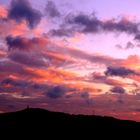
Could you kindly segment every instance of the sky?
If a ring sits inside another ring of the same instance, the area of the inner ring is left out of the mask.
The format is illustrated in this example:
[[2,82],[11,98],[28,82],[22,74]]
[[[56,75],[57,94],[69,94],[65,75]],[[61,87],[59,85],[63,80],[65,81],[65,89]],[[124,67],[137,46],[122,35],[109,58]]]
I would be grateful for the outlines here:
[[140,121],[140,47],[140,13],[139,8],[140,0],[135,0],[131,1],[125,0],[71,0],[40,0],[36,1],[32,0],[0,0],[0,113],[15,111],[23,109],[28,105],[31,107],[47,109],[53,111],[58,111],[72,114],[99,115],[112,116],[121,119],[126,119]]

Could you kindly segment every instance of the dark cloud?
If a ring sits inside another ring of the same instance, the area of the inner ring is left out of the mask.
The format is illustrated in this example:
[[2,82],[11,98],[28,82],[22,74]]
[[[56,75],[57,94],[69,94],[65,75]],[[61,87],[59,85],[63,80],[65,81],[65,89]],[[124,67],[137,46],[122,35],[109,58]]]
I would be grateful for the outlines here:
[[[8,58],[18,63],[33,67],[47,67],[51,65],[60,66],[68,65],[73,63],[73,61],[71,60],[61,58],[56,55],[58,54],[62,54],[62,56],[69,55],[71,55],[77,57],[82,55],[82,52],[81,52],[77,50],[77,52],[71,49],[66,49],[68,48],[61,47],[48,43],[48,40],[45,38],[34,38],[28,39],[30,38],[20,37],[21,36],[16,37],[8,36],[6,39],[6,40],[8,47],[9,52],[8,54]],[[85,52],[85,56],[86,58],[86,54]],[[84,51],[83,54],[84,56]],[[88,55],[87,56],[88,58]]]
[[58,86],[60,85],[56,86],[49,88],[49,89],[46,94],[46,96],[52,98],[56,99],[62,97],[66,92],[67,91],[65,87],[63,86]]
[[88,105],[93,105],[95,103],[93,99],[91,98],[90,97],[89,93],[85,91],[81,92],[80,94],[83,99],[85,99],[85,103]]
[[31,85],[31,89],[32,88],[36,90],[41,90],[42,91],[47,89],[48,87],[49,89],[49,85],[46,83],[47,84],[35,83],[31,83],[30,87]]
[[124,49],[122,45],[118,44],[116,44],[115,47],[119,49]]
[[20,79],[15,79],[7,76],[7,78],[2,79],[0,83],[0,93],[6,93],[8,94],[13,93],[13,95],[16,95],[22,97],[28,96],[29,97],[35,97],[41,95],[42,97],[42,93],[43,91],[45,92],[48,88],[52,87],[46,83],[45,84],[43,83],[37,83],[33,81],[30,81],[26,79],[24,79],[20,77],[18,78]]
[[102,25],[101,21],[97,19],[95,15],[91,15],[89,16],[84,14],[80,14],[76,16],[70,15],[66,17],[66,23],[73,24],[77,24],[81,26],[81,29],[79,29],[83,32],[88,33],[94,32],[98,32],[99,30],[102,26]]
[[104,30],[109,31],[114,31],[125,32],[131,34],[137,34],[139,32],[138,28],[139,24],[138,23],[134,23],[125,19],[122,18],[120,21],[117,21],[113,19],[114,20],[108,20],[110,21],[103,22],[102,27]]
[[87,92],[82,92],[81,95],[82,98],[89,98],[89,93]]
[[74,29],[66,29],[62,28],[60,29],[54,29],[50,30],[48,34],[52,36],[61,37],[66,37],[64,36],[68,37],[71,37],[72,36],[74,31],[72,30]]
[[9,72],[14,73],[14,72],[18,74],[18,73],[21,74],[24,70],[24,68],[20,65],[10,61],[2,61],[4,62],[0,62],[0,67],[1,71],[0,72],[3,73]]
[[121,98],[116,101],[120,104],[124,104],[125,103],[124,100],[121,99]]
[[22,96],[20,97],[31,97],[31,93],[30,95],[29,91],[21,91],[20,95]]
[[135,46],[132,42],[128,41],[130,42],[127,42],[125,49],[131,49],[135,47]]
[[47,68],[49,64],[43,61],[43,59],[44,57],[40,55],[42,54],[35,53],[31,52],[33,53],[22,52],[16,51],[17,52],[13,52],[9,54],[8,58],[15,62],[20,63],[18,64],[22,64],[32,67],[45,67]]
[[125,89],[122,87],[116,86],[111,89],[109,90],[114,93],[124,94],[125,93]]
[[[21,95],[20,98],[19,98],[15,96],[12,95],[14,94],[0,94],[0,110],[5,111],[3,112],[11,111],[9,112],[13,111],[12,112],[14,111],[23,109],[27,107],[27,105],[31,106],[32,107],[41,107],[41,103],[43,102],[44,104],[46,101],[45,102],[46,98],[44,101],[44,98],[38,98],[40,97],[36,98],[33,98],[35,99],[28,97],[29,98],[24,98],[24,97],[23,95],[23,99]],[[11,105],[13,106],[11,109]],[[9,107],[10,104],[10,109]]]
[[126,84],[118,80],[112,79],[109,77],[100,73],[95,73],[95,72],[91,74],[90,77],[90,82],[101,83],[102,83],[113,86],[123,86]]
[[106,71],[105,70],[105,75],[108,76],[115,76],[126,77],[130,75],[140,75],[134,71],[133,70],[122,67],[108,67]]
[[11,3],[10,9],[9,9],[8,13],[8,17],[11,19],[13,19],[17,21],[17,22],[21,22],[23,19],[26,20],[29,25],[29,27],[33,28],[34,27],[38,24],[39,24],[39,23],[41,19],[41,15],[40,11],[37,10],[32,8],[30,2],[29,4],[28,0],[12,0]]
[[95,103],[95,101],[91,98],[90,98],[86,100],[86,104],[89,105],[94,105]]
[[118,43],[115,47],[122,50],[134,49],[132,48],[137,47],[139,46],[135,46],[132,42],[128,41],[126,45],[123,47],[123,46],[119,44]]
[[128,41],[130,42],[127,42],[125,49],[131,49],[135,47],[135,46],[132,42]]
[[12,75],[17,76],[23,77],[25,78],[29,77],[27,78],[34,78],[32,77],[36,78],[40,78],[40,76],[38,74],[34,73],[31,71],[27,69],[26,68],[25,66],[18,63],[15,63],[15,62],[8,60],[4,60],[6,61],[1,61],[0,64],[0,71],[1,69],[0,73],[1,75],[0,79],[6,76]]
[[[45,41],[40,38],[34,38],[30,39],[21,37],[16,37],[8,36],[6,39],[6,40],[8,47],[9,52],[8,57],[11,60],[18,63],[33,67],[45,67],[43,66],[47,67],[49,64],[45,62],[43,58],[44,58],[39,48],[42,46],[44,46],[46,43],[46,39]],[[46,58],[47,60],[47,57]]]
[[30,84],[26,81],[22,80],[15,80],[11,78],[7,78],[5,79],[0,83],[3,85],[11,85],[15,87],[20,87],[24,88],[28,86]]
[[26,42],[25,38],[19,37],[15,37],[15,38],[11,36],[7,36],[9,37],[6,37],[6,42],[8,46],[9,51],[15,49],[26,49],[30,46],[27,45],[27,40]]
[[139,41],[140,39],[140,34],[137,34],[134,39]]
[[72,25],[74,28],[76,25],[78,33],[79,32],[86,33],[92,33],[109,32],[125,32],[125,33],[134,35],[134,39],[138,40],[140,39],[139,34],[139,29],[140,23],[135,22],[128,20],[127,19],[123,17],[120,19],[112,19],[105,21],[98,19],[95,14],[88,15],[86,14],[81,13],[77,15],[73,15],[71,14],[67,16],[66,15],[65,21],[65,25],[69,24],[67,26]]
[[54,2],[52,1],[48,1],[46,7],[46,14],[51,17],[53,18],[56,17],[60,17],[60,15],[61,15],[56,6]]
[[140,112],[140,108],[135,108],[137,109],[133,109],[135,110],[133,111]]
[[17,37],[7,36],[6,38],[6,42],[8,46],[9,51],[17,49],[18,50],[29,50],[33,47],[37,47],[44,46],[47,44],[47,39],[43,38],[36,38],[36,37],[29,39],[24,37],[18,36]]
[[45,84],[41,83],[37,83],[32,81],[31,79],[31,81],[29,80],[23,79],[22,81],[22,78],[17,79],[9,77],[5,77],[7,78],[2,79],[0,83],[2,85],[6,85],[10,84],[14,86],[24,87],[29,86],[34,89],[40,89],[40,90],[44,89],[49,88],[49,85],[46,81]]

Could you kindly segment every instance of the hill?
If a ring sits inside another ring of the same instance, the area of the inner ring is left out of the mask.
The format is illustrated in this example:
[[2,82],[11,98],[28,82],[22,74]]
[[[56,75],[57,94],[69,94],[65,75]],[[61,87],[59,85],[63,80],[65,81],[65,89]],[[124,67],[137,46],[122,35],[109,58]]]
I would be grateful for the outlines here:
[[90,130],[94,131],[95,130],[106,131],[115,130],[117,129],[118,131],[125,130],[140,130],[140,123],[138,122],[126,120],[122,120],[116,119],[112,117],[93,116],[77,115],[73,115],[62,113],[57,112],[53,112],[41,109],[33,108],[29,108],[31,109],[27,109],[20,111],[10,113],[0,114],[0,130],[20,129],[24,128],[30,130],[38,130],[44,128],[49,132],[50,131],[51,132],[60,131],[61,129],[62,132],[66,130],[69,131],[69,130],[72,132],[79,130],[77,131],[86,131]]

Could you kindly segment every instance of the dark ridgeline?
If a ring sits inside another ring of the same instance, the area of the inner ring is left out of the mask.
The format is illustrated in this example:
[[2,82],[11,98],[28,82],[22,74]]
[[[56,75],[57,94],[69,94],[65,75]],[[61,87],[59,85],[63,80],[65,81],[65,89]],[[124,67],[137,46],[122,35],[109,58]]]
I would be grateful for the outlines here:
[[100,132],[113,130],[117,132],[121,131],[123,132],[129,130],[140,130],[140,124],[139,122],[123,120],[116,119],[112,117],[104,117],[98,116],[92,115],[94,116],[78,115],[70,115],[68,114],[55,112],[51,112],[46,110],[34,108],[29,108],[29,106],[26,106],[28,107],[24,110],[11,113],[0,114],[0,130],[10,130],[17,129],[34,130],[38,130],[43,129],[48,133],[53,132],[54,134],[59,131],[60,132],[69,131],[67,132],[73,133],[78,131],[85,132],[91,132],[100,131]]

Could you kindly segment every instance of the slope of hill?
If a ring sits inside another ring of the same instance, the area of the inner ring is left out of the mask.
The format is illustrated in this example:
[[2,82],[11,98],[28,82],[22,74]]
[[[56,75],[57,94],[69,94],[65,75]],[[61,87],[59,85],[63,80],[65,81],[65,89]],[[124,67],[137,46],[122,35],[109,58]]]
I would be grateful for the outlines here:
[[26,109],[24,110],[11,113],[0,114],[0,130],[17,129],[23,128],[28,129],[38,129],[45,128],[48,132],[48,130],[51,132],[59,131],[68,130],[73,131],[80,130],[85,131],[92,130],[97,130],[104,131],[104,130],[108,131],[113,129],[117,129],[118,131],[123,130],[140,130],[140,123],[132,121],[123,120],[119,120],[111,117],[91,116],[79,115],[71,115],[63,113],[53,112],[47,111],[47,110],[31,108],[32,109]]

